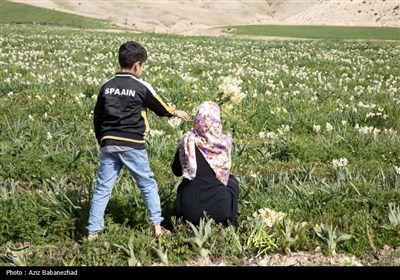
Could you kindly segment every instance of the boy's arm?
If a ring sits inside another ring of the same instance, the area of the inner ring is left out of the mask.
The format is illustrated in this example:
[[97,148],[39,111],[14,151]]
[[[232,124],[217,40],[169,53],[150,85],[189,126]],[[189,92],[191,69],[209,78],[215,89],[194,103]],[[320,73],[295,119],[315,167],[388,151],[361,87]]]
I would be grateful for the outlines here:
[[175,116],[176,116],[186,121],[190,120],[189,119],[189,115],[184,111],[179,110],[175,110]]
[[186,121],[189,119],[189,115],[185,112],[180,110],[177,110],[166,104],[161,98],[161,97],[156,94],[154,90],[151,86],[147,85],[148,89],[148,91],[145,97],[144,101],[144,105],[147,107],[159,116],[164,116],[169,117],[176,116]]

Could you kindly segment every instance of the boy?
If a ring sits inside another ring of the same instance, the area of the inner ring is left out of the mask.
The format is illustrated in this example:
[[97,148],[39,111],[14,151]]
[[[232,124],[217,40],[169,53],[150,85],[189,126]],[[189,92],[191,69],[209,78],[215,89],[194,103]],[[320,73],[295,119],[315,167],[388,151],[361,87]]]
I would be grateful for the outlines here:
[[144,65],[147,59],[147,52],[144,47],[130,40],[119,47],[119,63],[122,70],[101,86],[94,112],[93,121],[97,140],[101,147],[100,152],[100,166],[98,170],[96,188],[90,204],[89,220],[87,228],[89,233],[88,240],[96,240],[99,232],[104,228],[104,214],[114,184],[122,167],[126,167],[135,179],[140,190],[149,214],[150,223],[154,226],[154,235],[158,236],[169,232],[160,225],[162,219],[160,201],[157,184],[150,169],[145,143],[144,136],[148,129],[148,124],[146,114],[147,107],[159,116],[171,117],[176,116],[187,121],[189,117],[186,112],[174,109],[164,103],[161,98],[157,95],[151,85],[139,79],[144,69]]

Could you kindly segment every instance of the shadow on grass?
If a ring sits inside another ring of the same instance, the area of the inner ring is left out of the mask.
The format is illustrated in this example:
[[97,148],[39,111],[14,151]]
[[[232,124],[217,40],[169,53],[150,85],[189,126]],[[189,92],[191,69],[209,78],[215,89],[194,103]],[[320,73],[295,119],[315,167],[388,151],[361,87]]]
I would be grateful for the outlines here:
[[[125,224],[132,228],[139,228],[149,223],[147,209],[141,196],[140,191],[135,190],[127,194],[112,195],[106,208],[105,215],[110,216],[113,222],[117,224]],[[176,194],[173,190],[173,186],[166,186],[159,188],[159,192],[161,203],[163,220],[162,225],[168,229],[172,229],[172,224],[171,219],[174,215],[175,211],[175,202]],[[89,200],[79,204],[80,208],[76,211],[75,230],[75,240],[78,241],[87,236],[87,230],[86,228],[88,221],[90,206],[90,200]],[[76,199],[76,195],[70,193],[70,198],[75,197],[74,200]]]
[[175,216],[175,205],[176,193],[174,190],[174,186],[172,185],[167,185],[169,186],[164,186],[159,189],[159,193],[161,202],[162,210],[162,214],[164,218],[164,220],[162,223],[165,228],[172,230],[173,226],[171,221],[173,216]]

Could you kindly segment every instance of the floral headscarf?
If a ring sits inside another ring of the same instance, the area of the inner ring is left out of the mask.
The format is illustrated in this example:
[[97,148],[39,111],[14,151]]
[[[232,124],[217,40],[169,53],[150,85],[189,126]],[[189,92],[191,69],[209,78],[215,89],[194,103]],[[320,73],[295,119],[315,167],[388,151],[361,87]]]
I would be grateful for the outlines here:
[[185,133],[179,145],[179,158],[181,163],[183,175],[187,179],[191,180],[195,177],[197,169],[195,146],[199,149],[202,154],[216,175],[216,178],[226,186],[229,178],[229,171],[231,167],[231,156],[232,140],[230,136],[222,133],[222,125],[220,119],[220,110],[219,105],[211,101],[206,101],[198,106],[194,122],[193,129]]

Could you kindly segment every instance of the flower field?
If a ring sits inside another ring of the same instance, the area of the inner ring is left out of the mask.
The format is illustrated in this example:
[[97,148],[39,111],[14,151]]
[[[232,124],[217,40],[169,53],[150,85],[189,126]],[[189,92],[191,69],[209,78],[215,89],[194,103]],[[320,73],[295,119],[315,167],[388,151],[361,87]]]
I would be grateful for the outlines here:
[[[289,251],[321,251],[328,256],[345,255],[354,262],[342,262],[343,265],[368,265],[363,259],[387,246],[394,249],[400,246],[400,74],[400,44],[391,42],[327,40],[271,41],[245,40],[227,38],[105,32],[30,25],[2,25],[0,66],[0,253],[29,242],[30,252],[12,260],[2,257],[0,264],[31,265],[103,265],[112,266],[166,264],[181,264],[201,256],[235,265],[244,265],[250,259],[261,265],[268,254]],[[158,117],[149,112],[150,133],[147,137],[147,148],[152,169],[158,182],[166,228],[172,229],[173,235],[154,242],[140,193],[130,175],[124,169],[116,184],[106,212],[106,228],[98,241],[88,243],[85,230],[90,199],[95,183],[99,150],[93,133],[92,114],[99,87],[118,70],[117,49],[127,40],[136,40],[146,47],[149,56],[142,78],[151,84],[162,98],[177,108],[194,114],[196,106],[207,99],[221,103],[224,131],[232,135],[234,144],[232,173],[240,180],[239,214],[236,224],[226,228],[206,220],[197,228],[173,217],[173,206],[179,178],[173,177],[171,163],[181,135],[192,127],[192,123]],[[380,265],[394,265],[390,262]]]

